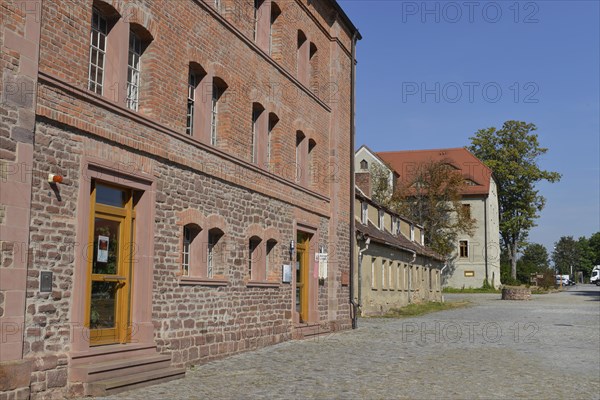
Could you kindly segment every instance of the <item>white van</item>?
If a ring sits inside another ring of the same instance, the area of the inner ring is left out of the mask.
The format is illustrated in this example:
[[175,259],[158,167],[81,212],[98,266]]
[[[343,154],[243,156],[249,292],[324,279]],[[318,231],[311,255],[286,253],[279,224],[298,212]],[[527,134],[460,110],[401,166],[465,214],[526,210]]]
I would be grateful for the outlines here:
[[600,286],[600,265],[598,265],[593,268],[591,277],[590,278],[590,283],[594,283],[598,286]]

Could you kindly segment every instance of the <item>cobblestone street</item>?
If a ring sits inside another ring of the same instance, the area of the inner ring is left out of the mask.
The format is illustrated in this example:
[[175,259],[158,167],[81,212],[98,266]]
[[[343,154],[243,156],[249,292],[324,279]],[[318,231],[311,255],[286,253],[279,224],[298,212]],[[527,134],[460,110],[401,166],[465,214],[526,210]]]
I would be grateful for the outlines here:
[[129,399],[321,399],[325,398],[362,399],[404,398],[411,399],[504,399],[521,398],[544,399],[600,399],[600,288],[583,284],[562,293],[534,296],[530,302],[499,301],[499,295],[445,295],[447,302],[467,297],[474,306],[407,319],[359,319],[359,329],[301,342],[295,341],[236,356],[190,369],[185,379],[120,394],[110,398]]

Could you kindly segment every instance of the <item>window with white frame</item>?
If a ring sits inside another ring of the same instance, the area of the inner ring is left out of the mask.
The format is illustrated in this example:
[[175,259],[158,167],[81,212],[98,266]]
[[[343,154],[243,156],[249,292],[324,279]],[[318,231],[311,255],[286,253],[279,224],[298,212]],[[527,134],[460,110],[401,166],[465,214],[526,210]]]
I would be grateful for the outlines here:
[[193,135],[194,118],[195,104],[195,93],[198,82],[196,74],[190,69],[189,73],[188,86],[187,112],[186,134]]
[[259,134],[259,119],[261,115],[264,110],[258,103],[253,103],[252,120],[252,137],[251,158],[251,162],[256,164],[257,160],[257,137]]
[[129,109],[136,111],[138,111],[139,101],[139,96],[141,73],[141,65],[140,60],[142,52],[142,39],[134,32],[130,30],[129,43],[128,72],[127,81],[127,93],[126,104]]
[[183,231],[183,235],[182,258],[182,276],[189,276],[190,270],[190,250],[192,238],[192,234],[191,227],[188,226],[184,226]]
[[383,230],[384,228],[384,218],[385,212],[382,210],[378,210],[378,226],[380,230]]
[[374,291],[377,287],[376,272],[376,259],[375,257],[371,257],[371,286]]
[[108,31],[108,23],[106,18],[102,15],[98,9],[94,7],[92,13],[92,24],[90,44],[89,80],[88,85],[89,90],[101,95],[103,94],[104,77],[107,39]]
[[389,261],[388,266],[388,288],[389,290],[393,290],[394,289],[393,272],[394,274],[393,262],[391,261]]
[[387,260],[382,260],[381,269],[381,288],[383,289],[387,289],[387,272],[388,274],[387,267]]
[[207,256],[207,278],[213,278],[217,266],[218,254],[218,244],[220,239],[223,235],[223,231],[217,228],[214,228],[208,231]]
[[221,90],[217,84],[213,83],[212,87],[211,106],[211,145],[216,146],[217,142],[217,134],[218,112],[218,106]]
[[361,222],[362,224],[367,225],[368,217],[368,205],[366,202],[362,202],[361,205]]
[[411,223],[410,228],[410,240],[413,241],[415,240],[414,224],[413,226]]

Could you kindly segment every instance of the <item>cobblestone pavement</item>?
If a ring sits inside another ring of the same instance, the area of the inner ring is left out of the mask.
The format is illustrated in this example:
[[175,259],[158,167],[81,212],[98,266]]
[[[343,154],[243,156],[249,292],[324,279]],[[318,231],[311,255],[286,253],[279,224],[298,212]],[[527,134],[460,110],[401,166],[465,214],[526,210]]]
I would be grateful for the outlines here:
[[445,295],[447,302],[467,298],[473,302],[473,306],[407,319],[361,319],[357,330],[338,333],[313,340],[289,342],[189,369],[185,379],[119,394],[110,398],[121,399],[423,399],[600,399],[600,288],[589,285],[580,285],[565,292],[545,295],[535,295],[531,301],[501,301],[498,295]]

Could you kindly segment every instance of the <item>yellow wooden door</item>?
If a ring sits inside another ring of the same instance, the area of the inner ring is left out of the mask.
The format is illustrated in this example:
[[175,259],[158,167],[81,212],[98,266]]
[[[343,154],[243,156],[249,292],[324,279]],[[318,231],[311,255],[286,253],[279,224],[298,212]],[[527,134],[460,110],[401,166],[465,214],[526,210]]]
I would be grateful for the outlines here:
[[299,233],[297,237],[296,256],[296,310],[299,314],[300,318],[300,322],[308,322],[308,290],[309,286],[308,282],[309,276],[309,242],[307,236]]
[[98,182],[92,185],[88,256],[88,299],[86,321],[90,331],[90,345],[97,345],[127,342],[131,334],[131,297],[132,257],[134,248],[133,233],[134,212],[133,210],[133,190]]

